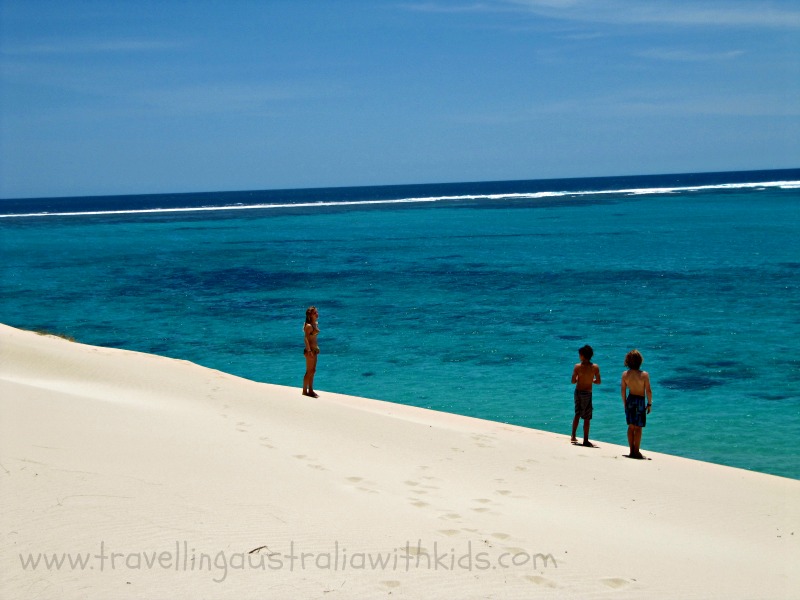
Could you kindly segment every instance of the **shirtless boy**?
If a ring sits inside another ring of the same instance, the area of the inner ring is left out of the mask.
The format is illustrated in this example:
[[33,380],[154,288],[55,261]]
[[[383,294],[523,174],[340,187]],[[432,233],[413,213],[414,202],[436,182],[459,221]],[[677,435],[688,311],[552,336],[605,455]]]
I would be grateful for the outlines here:
[[623,372],[621,382],[621,394],[626,416],[628,427],[627,435],[630,448],[629,458],[640,459],[645,459],[640,450],[642,431],[646,424],[646,415],[651,412],[652,404],[652,392],[648,373],[640,370],[643,358],[639,350],[632,350],[626,356],[624,365],[629,369]]
[[592,384],[601,384],[601,379],[599,366],[591,362],[593,350],[588,344],[579,349],[580,362],[575,365],[572,374],[572,383],[576,385],[574,393],[575,413],[572,428],[571,442],[577,444],[576,432],[580,419],[585,420],[583,429],[584,437],[582,445],[588,447],[595,447],[588,439],[593,409],[592,402]]

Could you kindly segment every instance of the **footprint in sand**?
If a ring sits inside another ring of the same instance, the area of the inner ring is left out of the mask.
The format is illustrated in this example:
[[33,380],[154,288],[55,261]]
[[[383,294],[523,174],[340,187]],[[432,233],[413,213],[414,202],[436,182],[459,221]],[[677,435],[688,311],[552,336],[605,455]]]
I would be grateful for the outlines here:
[[380,583],[388,588],[397,588],[401,585],[401,581],[392,580],[388,580],[390,581],[381,581]]
[[484,448],[493,448],[492,442],[495,442],[494,438],[488,436],[476,435],[471,437],[472,438],[476,446]]
[[601,578],[601,582],[605,585],[611,588],[616,589],[620,589],[626,587],[632,582],[624,578],[616,577],[609,577],[607,578]]
[[380,492],[367,486],[371,486],[378,485],[373,481],[371,481],[358,476],[353,476],[345,478],[346,482],[355,486],[355,489],[361,492],[376,494]]
[[407,555],[412,556],[429,554],[427,548],[419,546],[409,546],[405,549],[407,550]]
[[559,586],[555,582],[551,580],[541,576],[526,576],[526,579],[538,585],[551,588],[556,588]]
[[[312,461],[316,460],[316,459],[303,454],[299,454],[297,455],[293,455],[293,457],[299,460],[305,460]],[[324,466],[317,464],[307,464],[306,466],[310,468],[318,470],[323,470],[321,471],[328,470]]]
[[[423,476],[420,478],[429,482],[437,482],[442,480],[436,477],[430,476]],[[423,484],[420,486],[426,489],[431,489],[435,490],[440,489],[438,486],[429,484]]]
[[447,529],[445,530],[439,530],[439,532],[447,536],[451,537],[459,534],[461,532],[458,530],[451,529]]
[[529,465],[536,464],[539,462],[538,461],[534,459],[527,459],[522,462],[524,463],[515,467],[516,472],[517,471],[527,471],[528,467],[524,465]]
[[428,494],[428,492],[416,486],[424,487],[430,489],[438,489],[432,486],[421,486],[421,484],[415,481],[404,481],[405,485],[415,488],[410,491],[415,494],[424,495]]
[[[471,510],[474,512],[484,513],[490,511],[490,508],[483,506],[485,507],[472,508]],[[473,499],[473,502],[481,503],[486,505],[492,503],[492,500],[484,498],[477,499]]]
[[444,515],[443,515],[439,518],[442,519],[453,520],[457,520],[462,518],[460,514],[456,513],[449,513]]

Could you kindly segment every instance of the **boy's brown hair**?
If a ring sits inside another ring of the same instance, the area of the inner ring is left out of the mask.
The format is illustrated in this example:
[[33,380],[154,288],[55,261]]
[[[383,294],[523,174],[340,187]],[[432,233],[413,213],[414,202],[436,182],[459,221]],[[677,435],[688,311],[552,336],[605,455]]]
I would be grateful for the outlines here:
[[640,352],[636,348],[627,353],[624,364],[627,367],[634,370],[639,370],[643,362],[643,358]]

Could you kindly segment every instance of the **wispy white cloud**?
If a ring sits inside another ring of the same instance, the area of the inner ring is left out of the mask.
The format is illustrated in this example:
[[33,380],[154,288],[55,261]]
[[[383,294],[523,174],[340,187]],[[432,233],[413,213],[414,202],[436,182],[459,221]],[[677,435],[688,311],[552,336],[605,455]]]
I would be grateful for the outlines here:
[[556,20],[623,25],[650,24],[660,25],[765,28],[800,28],[800,9],[794,3],[768,3],[750,0],[729,0],[725,1],[701,0],[690,2],[679,2],[659,0],[495,0],[469,3],[419,2],[400,5],[407,9],[429,12],[496,12],[514,10]]
[[510,6],[503,6],[504,2],[488,1],[490,2],[454,3],[430,2],[414,2],[400,3],[398,6],[403,9],[423,13],[464,13],[487,12],[497,12],[501,10],[511,10]]
[[699,52],[690,50],[674,49],[654,49],[646,50],[636,53],[640,57],[664,61],[685,62],[714,62],[732,60],[744,55],[746,53],[741,50],[734,50],[722,52]]
[[3,45],[2,54],[9,56],[48,56],[94,54],[151,52],[169,50],[185,47],[186,43],[170,41],[144,40],[130,39],[114,40],[51,40],[19,45]]
[[674,115],[683,117],[702,116],[733,117],[800,117],[800,103],[791,101],[786,98],[777,98],[772,94],[751,93],[753,94],[724,95],[709,95],[698,98],[688,98],[640,100],[630,99],[619,103],[618,108],[622,116],[641,116],[645,117]]
[[695,26],[716,26],[799,28],[800,24],[800,11],[794,4],[780,5],[773,3],[731,0],[724,2],[703,1],[683,2],[669,2],[661,0],[605,0],[601,2],[590,0],[566,0],[562,3],[548,0],[508,0],[512,3],[533,13],[554,18],[614,24],[649,24]]
[[130,99],[142,105],[163,113],[188,114],[228,113],[250,113],[262,111],[281,102],[319,97],[322,92],[318,87],[312,89],[301,85],[253,84],[231,83],[229,84],[210,84],[170,88],[144,90],[133,95]]
[[12,119],[16,127],[34,128],[60,123],[96,123],[135,120],[147,123],[154,119],[196,119],[198,123],[220,117],[231,118],[284,119],[306,103],[320,102],[320,97],[347,96],[347,90],[337,88],[335,84],[253,84],[238,82],[230,83],[142,87],[141,89],[106,87],[88,84],[82,87],[76,85],[69,88],[70,101],[64,101],[64,95],[57,103],[44,106],[28,107],[17,105],[10,108],[4,107],[4,117]]
[[685,98],[677,94],[669,98],[663,94],[634,91],[628,91],[583,98],[566,98],[559,100],[547,100],[530,106],[493,112],[455,112],[447,118],[462,124],[503,126],[563,120],[572,121],[577,118],[592,119],[647,119],[669,117],[691,118],[696,117],[758,117],[795,118],[800,116],[800,103],[784,98],[777,98],[770,94],[755,93],[732,96],[728,95],[706,94],[701,97]]

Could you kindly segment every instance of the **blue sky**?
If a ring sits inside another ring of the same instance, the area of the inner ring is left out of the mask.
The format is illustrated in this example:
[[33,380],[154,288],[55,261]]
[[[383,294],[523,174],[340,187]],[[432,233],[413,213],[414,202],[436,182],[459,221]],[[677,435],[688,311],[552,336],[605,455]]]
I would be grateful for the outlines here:
[[796,1],[548,0],[493,0],[161,1],[0,0],[0,197],[63,196],[547,178],[800,167],[800,5]]

